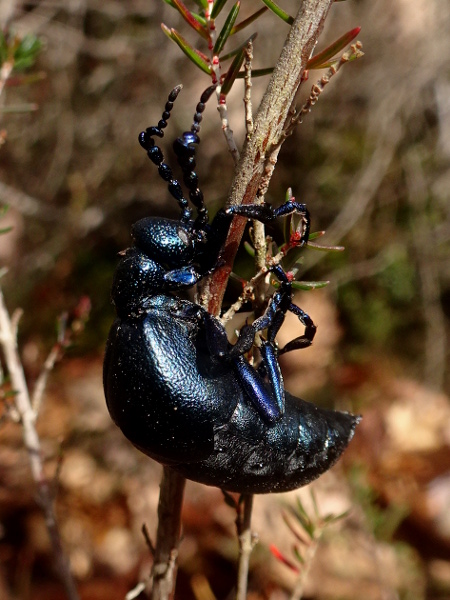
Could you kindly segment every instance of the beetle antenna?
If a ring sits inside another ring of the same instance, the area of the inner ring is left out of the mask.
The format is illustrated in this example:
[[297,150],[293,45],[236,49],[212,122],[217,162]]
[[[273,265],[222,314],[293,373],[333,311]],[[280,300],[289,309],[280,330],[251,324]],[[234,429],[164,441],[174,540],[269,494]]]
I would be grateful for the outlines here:
[[160,120],[156,126],[151,126],[139,134],[139,143],[146,151],[149,158],[158,168],[158,172],[162,179],[168,183],[168,188],[169,192],[177,201],[182,211],[180,219],[183,222],[189,222],[191,219],[192,212],[189,206],[188,201],[184,196],[180,183],[173,176],[172,170],[164,161],[164,156],[161,149],[157,146],[153,137],[156,136],[161,138],[165,135],[163,130],[167,127],[167,123],[175,100],[182,89],[182,85],[177,85],[170,93]]
[[208,212],[204,202],[204,197],[202,192],[198,186],[198,177],[195,171],[196,164],[195,157],[195,144],[201,143],[198,134],[200,130],[200,125],[207,102],[217,87],[213,85],[204,90],[196,107],[190,132],[186,132],[174,142],[173,147],[178,159],[178,161],[183,173],[183,179],[189,191],[189,198],[196,208],[197,212],[197,218],[194,225],[198,229],[202,229],[208,221]]

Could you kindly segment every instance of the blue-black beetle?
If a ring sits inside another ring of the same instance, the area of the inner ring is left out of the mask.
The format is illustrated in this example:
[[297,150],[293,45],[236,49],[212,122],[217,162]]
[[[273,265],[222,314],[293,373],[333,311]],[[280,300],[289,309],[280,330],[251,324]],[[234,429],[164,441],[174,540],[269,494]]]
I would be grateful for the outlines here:
[[[132,228],[133,246],[125,251],[115,273],[112,296],[117,312],[107,343],[104,366],[104,387],[109,413],[127,438],[141,451],[193,480],[240,493],[281,492],[297,488],[315,479],[334,464],[351,440],[359,418],[348,413],[322,409],[286,392],[278,363],[278,354],[311,345],[316,329],[310,317],[292,302],[291,282],[279,265],[272,268],[281,283],[263,316],[242,328],[236,345],[230,345],[221,322],[197,304],[177,298],[173,292],[191,287],[216,268],[233,216],[240,215],[266,223],[291,212],[300,213],[304,222],[301,244],[306,244],[309,234],[309,214],[305,205],[290,201],[275,209],[266,204],[241,206],[220,210],[210,225],[195,171],[195,144],[199,143],[198,133],[205,103],[214,91],[214,86],[204,92],[197,107],[192,128],[175,141],[174,148],[191,201],[198,211],[195,219],[181,188],[153,138],[162,136],[174,102],[180,90],[181,85],[171,92],[160,122],[140,134],[139,139],[182,210],[180,220],[149,217],[137,222]],[[276,348],[275,338],[287,311],[295,313],[305,327],[305,333],[288,344],[281,351]],[[262,364],[254,369],[244,356],[253,345],[256,332],[268,330],[261,347]]]

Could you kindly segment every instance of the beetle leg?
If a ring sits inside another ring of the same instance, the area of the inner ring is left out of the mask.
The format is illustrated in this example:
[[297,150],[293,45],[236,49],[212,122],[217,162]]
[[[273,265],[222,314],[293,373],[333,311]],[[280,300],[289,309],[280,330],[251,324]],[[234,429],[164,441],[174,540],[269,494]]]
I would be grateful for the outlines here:
[[[316,332],[316,327],[309,315],[299,307],[292,303],[292,286],[290,280],[280,265],[276,265],[271,269],[280,282],[280,288],[273,296],[264,315],[253,322],[254,335],[259,331],[267,328],[267,338],[260,347],[262,361],[258,369],[261,376],[267,376],[279,409],[283,414],[285,405],[285,394],[283,378],[278,361],[279,355],[293,350],[307,347],[311,345]],[[305,333],[286,344],[282,350],[277,349],[275,339],[285,319],[285,314],[289,311],[296,315],[305,327]]]
[[292,302],[288,310],[297,316],[301,322],[305,327],[305,333],[302,335],[295,338],[286,344],[279,352],[280,355],[294,350],[309,347],[312,343],[317,330],[316,326],[308,314]]
[[281,417],[283,413],[276,398],[274,399],[270,389],[268,388],[260,374],[251,366],[243,356],[239,356],[232,362],[238,375],[243,388],[261,417],[268,425],[274,425]]
[[310,228],[310,214],[305,204],[299,203],[294,200],[289,200],[277,208],[273,208],[270,204],[258,204],[236,205],[231,206],[226,209],[227,213],[240,216],[259,221],[266,224],[273,222],[279,217],[294,213],[302,214],[304,224],[302,236],[298,244],[300,246],[306,244],[309,238]]
[[220,360],[226,360],[230,361],[245,392],[260,416],[269,426],[274,425],[282,415],[283,411],[277,397],[272,394],[272,390],[268,387],[263,378],[247,361],[243,354],[253,346],[256,330],[253,326],[243,325],[238,341],[234,346],[230,344],[224,327],[218,320],[207,312],[202,310],[198,315],[204,328],[207,347],[212,356]]

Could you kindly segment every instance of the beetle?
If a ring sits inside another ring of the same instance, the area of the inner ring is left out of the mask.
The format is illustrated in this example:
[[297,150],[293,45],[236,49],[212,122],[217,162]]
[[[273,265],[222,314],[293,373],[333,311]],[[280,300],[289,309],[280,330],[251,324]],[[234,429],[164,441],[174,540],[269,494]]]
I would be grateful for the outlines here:
[[[330,468],[338,459],[353,436],[359,417],[348,413],[325,409],[295,397],[285,390],[278,359],[280,354],[311,345],[317,328],[312,319],[293,302],[292,283],[279,264],[271,268],[280,283],[264,314],[249,325],[244,325],[235,344],[231,344],[220,320],[196,303],[177,297],[176,292],[190,288],[218,267],[221,252],[233,218],[237,215],[267,223],[287,214],[298,213],[304,222],[300,246],[308,242],[310,219],[306,206],[291,199],[275,209],[268,204],[227,207],[219,211],[210,224],[195,170],[195,149],[205,104],[216,88],[212,86],[203,93],[197,105],[191,130],[175,140],[173,146],[191,202],[197,210],[195,218],[180,183],[174,176],[154,138],[162,136],[181,85],[170,92],[160,122],[140,133],[139,140],[182,211],[178,220],[155,217],[143,218],[132,226],[133,245],[123,252],[113,279],[112,300],[118,314],[107,340],[104,364],[104,387],[107,405],[112,418],[129,440],[142,452],[193,480],[229,491],[243,493],[283,492],[305,485]],[[288,311],[294,313],[306,330],[279,351],[275,339]],[[247,361],[246,354],[254,346],[256,333],[267,331],[260,348],[261,364],[256,368]]]

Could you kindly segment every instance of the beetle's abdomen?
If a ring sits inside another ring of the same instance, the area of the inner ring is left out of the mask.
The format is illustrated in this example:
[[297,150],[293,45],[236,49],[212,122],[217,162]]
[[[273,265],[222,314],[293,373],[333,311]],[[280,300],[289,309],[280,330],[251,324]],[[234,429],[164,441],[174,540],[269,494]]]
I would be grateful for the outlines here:
[[290,394],[286,392],[286,411],[281,420],[273,427],[268,426],[255,416],[254,410],[245,397],[240,402],[230,422],[216,429],[214,443],[214,451],[209,458],[194,465],[178,464],[173,467],[189,478],[230,491],[242,493],[258,493],[283,492],[298,488],[317,478],[331,467],[339,458],[352,438],[360,418],[348,413],[323,409]]

